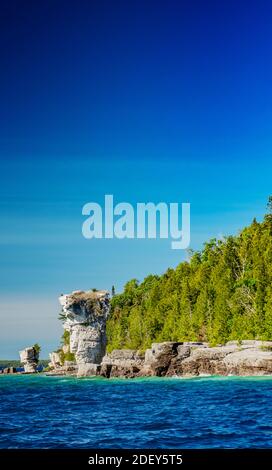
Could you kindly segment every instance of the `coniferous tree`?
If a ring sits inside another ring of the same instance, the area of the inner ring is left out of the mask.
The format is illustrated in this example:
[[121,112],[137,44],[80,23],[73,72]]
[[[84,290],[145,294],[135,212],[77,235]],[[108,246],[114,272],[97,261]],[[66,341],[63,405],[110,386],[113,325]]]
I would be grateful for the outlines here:
[[207,341],[213,344],[222,344],[229,340],[256,339],[272,340],[272,195],[268,202],[268,212],[261,223],[254,219],[251,225],[245,228],[236,236],[230,236],[220,240],[213,239],[206,243],[202,252],[190,252],[190,261],[181,262],[176,269],[169,269],[161,276],[150,275],[140,284],[135,278],[128,282],[121,294],[112,296],[111,305],[111,314],[107,324],[108,349],[125,348],[145,349],[157,341],[174,341],[195,340]]

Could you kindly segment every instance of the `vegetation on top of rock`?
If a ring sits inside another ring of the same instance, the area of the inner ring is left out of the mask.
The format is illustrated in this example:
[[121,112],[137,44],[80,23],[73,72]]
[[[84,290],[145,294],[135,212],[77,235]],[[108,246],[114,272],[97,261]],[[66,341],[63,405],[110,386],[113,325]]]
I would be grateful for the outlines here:
[[268,213],[260,223],[254,219],[251,225],[245,228],[236,236],[228,236],[222,240],[212,239],[205,244],[202,251],[192,252],[189,262],[184,261],[174,269],[168,269],[162,276],[148,275],[141,284],[134,278],[126,284],[122,293],[111,298],[111,313],[107,323],[108,350],[127,348],[144,350],[150,346],[152,342],[171,341],[208,341],[211,345],[224,344],[229,340],[255,339],[272,340],[272,195],[268,203]]
[[37,356],[38,356],[41,350],[41,346],[37,343],[36,342],[33,346],[34,349]]
[[103,310],[100,298],[102,292],[95,289],[92,290],[88,291],[76,291],[69,295],[69,301],[70,305],[78,305],[80,306],[85,305],[87,311],[92,312],[93,312],[98,316],[103,314]]

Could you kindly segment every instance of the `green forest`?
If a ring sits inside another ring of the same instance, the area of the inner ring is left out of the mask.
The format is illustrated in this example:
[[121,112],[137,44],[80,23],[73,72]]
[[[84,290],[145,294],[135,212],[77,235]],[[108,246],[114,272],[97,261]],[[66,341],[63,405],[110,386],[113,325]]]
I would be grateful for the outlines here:
[[230,340],[255,339],[272,340],[272,195],[267,206],[267,213],[261,223],[254,219],[251,225],[245,228],[236,236],[229,236],[219,240],[213,239],[205,243],[202,251],[190,251],[189,260],[181,263],[174,269],[169,269],[162,275],[149,275],[140,283],[134,278],[125,285],[123,293],[111,297],[111,313],[107,323],[108,350],[127,348],[145,350],[152,342],[173,341],[207,341],[212,345],[223,344]]

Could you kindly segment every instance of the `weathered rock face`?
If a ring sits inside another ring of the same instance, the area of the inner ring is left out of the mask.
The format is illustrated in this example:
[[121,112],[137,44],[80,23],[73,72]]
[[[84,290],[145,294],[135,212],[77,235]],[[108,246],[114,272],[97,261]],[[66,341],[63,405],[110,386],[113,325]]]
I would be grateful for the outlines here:
[[62,295],[59,299],[62,309],[62,313],[65,319],[63,327],[70,332],[70,351],[75,354],[76,362],[78,366],[78,376],[84,376],[97,375],[99,371],[99,365],[100,365],[106,350],[106,320],[109,313],[109,293],[106,291],[75,291],[70,294]]
[[184,343],[174,342],[164,342],[162,343],[153,343],[151,349],[147,349],[145,355],[145,359],[143,368],[140,374],[147,375],[162,376],[166,375],[168,369],[173,358],[177,356],[178,348]]
[[228,355],[223,359],[223,363],[227,370],[228,374],[237,375],[268,375],[272,374],[272,352],[259,349],[248,348],[243,350],[234,352]]
[[144,356],[135,350],[116,350],[112,351],[112,353],[105,355],[101,364],[100,375],[108,378],[111,377],[134,377],[139,373],[143,366],[144,362]]
[[24,367],[24,371],[27,373],[34,373],[37,371],[37,367],[39,358],[39,356],[37,352],[34,348],[35,347],[29,347],[19,352],[20,356],[20,360]]
[[167,370],[167,371],[166,375],[171,376],[177,375],[181,368],[182,363],[186,358],[190,356],[191,352],[191,347],[188,345],[186,345],[182,344],[184,345],[179,345],[177,349],[177,353],[172,359]]
[[[205,374],[214,375],[212,374],[226,375],[226,368],[222,363],[222,359],[228,354],[235,350],[235,346],[226,347],[222,346],[223,347],[207,348],[199,348],[195,349],[190,346],[190,353],[184,360],[178,361],[179,358],[177,358],[176,365],[172,370],[172,374],[177,375],[200,375]],[[170,370],[168,374],[169,376],[171,371]]]
[[223,346],[214,347],[210,348],[206,343],[197,343],[189,342],[179,343],[175,342],[153,343],[151,349],[146,350],[144,359],[136,351],[130,350],[116,350],[104,357],[101,367],[100,374],[106,377],[127,377],[127,378],[143,376],[188,376],[211,375],[272,375],[272,342],[250,341],[242,341],[240,345],[236,342],[230,342]]

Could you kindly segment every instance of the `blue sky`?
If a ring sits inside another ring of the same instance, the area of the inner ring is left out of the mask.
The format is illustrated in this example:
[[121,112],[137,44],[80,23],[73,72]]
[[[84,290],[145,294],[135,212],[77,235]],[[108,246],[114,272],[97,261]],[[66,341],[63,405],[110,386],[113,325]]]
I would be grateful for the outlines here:
[[208,238],[236,232],[255,217],[261,218],[265,211],[266,201],[271,192],[272,150],[272,77],[271,48],[272,4],[268,2],[167,1],[98,1],[77,3],[66,1],[26,2],[23,9],[20,1],[11,1],[3,3],[0,21],[1,59],[0,90],[1,98],[0,157],[1,161],[0,184],[0,302],[0,357],[17,357],[17,349],[37,341],[41,343],[44,357],[57,346],[61,328],[58,321],[58,294],[76,289],[122,287],[132,276],[142,280],[148,273],[161,273],[170,266],[174,267],[187,255],[171,249],[169,240],[86,240],[81,236],[82,206],[89,201],[103,202],[104,194],[113,194],[115,202],[190,202],[192,214],[191,228],[192,248],[199,249]]

